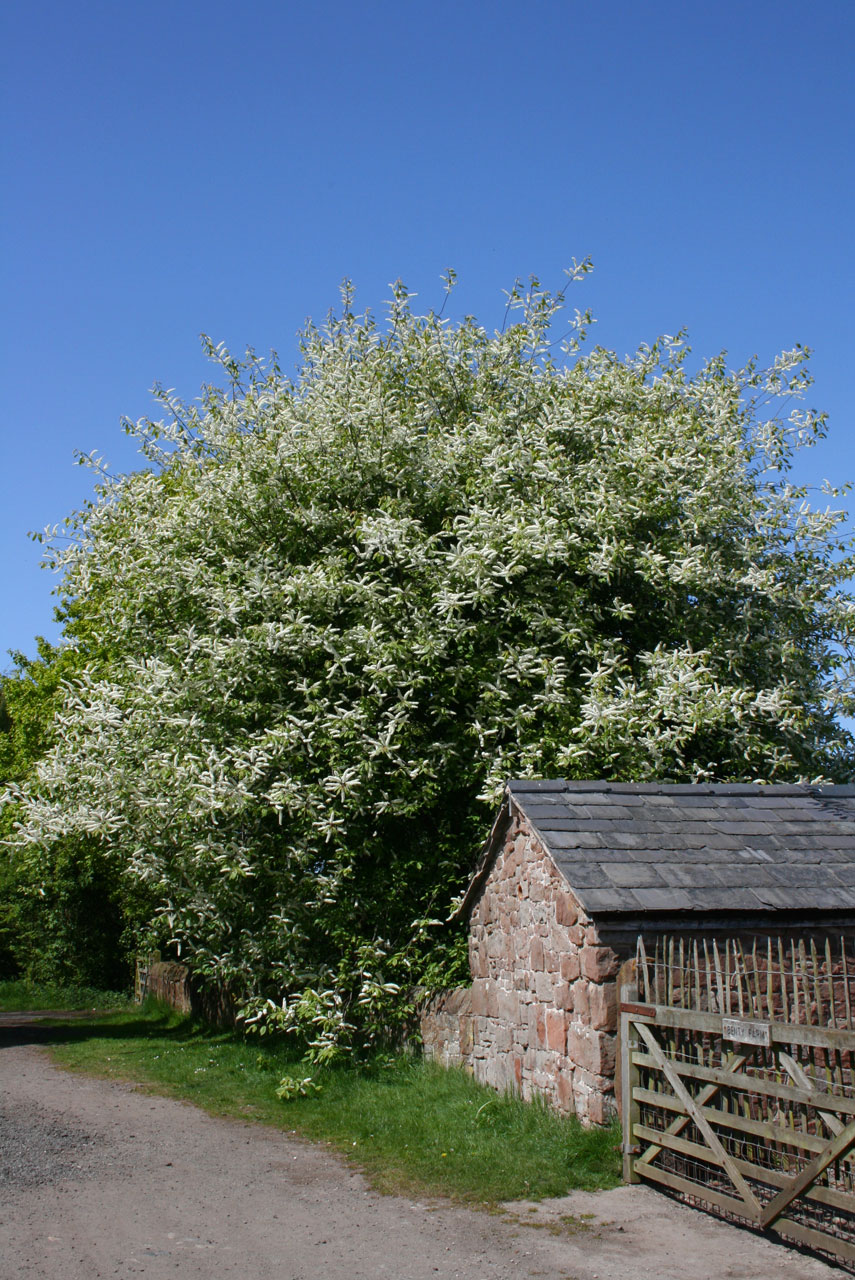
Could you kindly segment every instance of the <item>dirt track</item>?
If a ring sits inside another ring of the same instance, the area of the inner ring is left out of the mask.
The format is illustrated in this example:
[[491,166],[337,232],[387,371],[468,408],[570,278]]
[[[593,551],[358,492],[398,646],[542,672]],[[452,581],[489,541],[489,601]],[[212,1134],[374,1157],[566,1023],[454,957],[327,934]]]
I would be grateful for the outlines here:
[[842,1274],[824,1263],[675,1203],[647,1188],[627,1187],[606,1193],[575,1193],[536,1207],[514,1204],[499,1215],[375,1194],[357,1172],[327,1151],[270,1128],[212,1118],[190,1105],[148,1095],[129,1086],[72,1075],[56,1069],[38,1043],[39,1029],[20,1024],[0,1029],[0,1280],[98,1280],[103,1277],[198,1280],[360,1280],[371,1277],[417,1280],[459,1277],[475,1280],[643,1280],[821,1280]]

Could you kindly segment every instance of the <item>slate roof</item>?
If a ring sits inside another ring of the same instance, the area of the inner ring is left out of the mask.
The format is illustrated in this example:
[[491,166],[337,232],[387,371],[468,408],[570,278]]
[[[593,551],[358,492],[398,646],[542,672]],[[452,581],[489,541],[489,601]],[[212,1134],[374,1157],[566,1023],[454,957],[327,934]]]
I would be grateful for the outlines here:
[[855,911],[855,786],[833,786],[726,784],[694,785],[521,780],[508,783],[508,798],[522,811],[588,913],[713,912],[771,912],[782,909]]

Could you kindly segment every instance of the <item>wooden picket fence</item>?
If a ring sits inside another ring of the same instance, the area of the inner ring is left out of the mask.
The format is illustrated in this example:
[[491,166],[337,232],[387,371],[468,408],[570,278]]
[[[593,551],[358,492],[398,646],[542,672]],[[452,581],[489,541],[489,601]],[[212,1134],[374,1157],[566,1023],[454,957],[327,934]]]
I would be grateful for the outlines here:
[[855,1262],[855,957],[844,941],[784,941],[779,938],[757,939],[750,948],[736,938],[699,942],[670,936],[658,940],[651,955],[639,938],[634,981],[621,989],[621,1097],[624,1132],[624,1172],[626,1180],[652,1182],[699,1205],[822,1251],[847,1265]]

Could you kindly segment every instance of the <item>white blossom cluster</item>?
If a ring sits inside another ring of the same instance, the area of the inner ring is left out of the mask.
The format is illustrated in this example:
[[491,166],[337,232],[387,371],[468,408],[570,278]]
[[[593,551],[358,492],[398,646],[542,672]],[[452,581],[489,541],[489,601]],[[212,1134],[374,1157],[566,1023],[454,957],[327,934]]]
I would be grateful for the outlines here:
[[5,797],[20,807],[16,852],[49,870],[57,841],[86,838],[155,904],[153,935],[172,942],[196,969],[243,992],[248,1019],[300,1027],[322,1055],[389,1001],[427,950],[425,917],[447,911],[508,776],[779,780],[849,776],[852,743],[837,718],[853,711],[851,553],[840,511],[815,508],[787,478],[794,450],[824,431],[822,415],[790,407],[809,383],[804,350],[784,354],[770,369],[729,370],[721,357],[689,375],[683,338],[664,339],[628,358],[582,346],[589,317],[577,313],[560,344],[552,337],[563,302],[533,284],[511,293],[503,332],[413,313],[406,290],[397,285],[386,324],[354,313],[348,288],[341,316],[303,335],[300,377],[289,381],[277,364],[209,348],[227,382],[190,406],[161,391],[166,420],[135,425],[147,468],[100,484],[95,498],[52,543],[51,561],[61,571],[70,640],[94,655],[66,691],[54,742],[32,786]]

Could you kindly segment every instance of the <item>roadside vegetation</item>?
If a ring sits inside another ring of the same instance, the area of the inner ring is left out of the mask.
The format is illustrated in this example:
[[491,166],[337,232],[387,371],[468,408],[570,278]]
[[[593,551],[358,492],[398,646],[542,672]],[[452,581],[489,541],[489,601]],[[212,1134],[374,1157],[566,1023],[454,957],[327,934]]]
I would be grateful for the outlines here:
[[0,980],[0,1012],[39,1011],[111,1010],[130,1005],[130,997],[125,993],[79,984],[37,983],[22,979]]
[[380,1191],[447,1197],[476,1204],[560,1195],[572,1189],[606,1189],[621,1181],[617,1129],[591,1130],[540,1105],[493,1093],[459,1070],[447,1070],[410,1054],[384,1055],[322,1067],[300,1059],[288,1045],[274,1038],[259,1039],[232,1031],[214,1031],[153,1003],[144,1010],[123,1010],[95,1022],[56,1027],[53,1056],[60,1065],[93,1074],[136,1081],[157,1092],[193,1102],[213,1114],[272,1125],[332,1147],[360,1167]]

